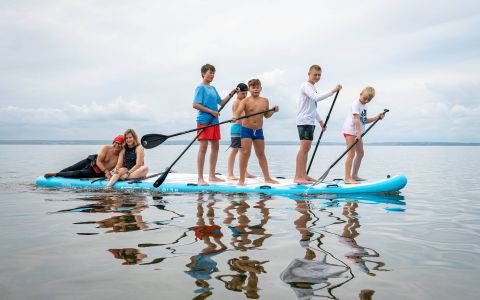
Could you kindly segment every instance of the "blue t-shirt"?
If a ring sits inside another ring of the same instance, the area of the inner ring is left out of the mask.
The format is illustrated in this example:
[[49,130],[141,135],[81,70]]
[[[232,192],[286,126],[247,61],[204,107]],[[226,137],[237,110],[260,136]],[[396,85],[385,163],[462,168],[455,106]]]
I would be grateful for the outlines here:
[[[219,95],[215,87],[208,85],[200,85],[195,89],[194,103],[198,103],[214,111],[218,111],[218,105],[222,100]],[[196,118],[197,124],[205,124],[209,123],[214,124],[218,123],[218,116],[212,122],[211,120],[213,116],[207,112],[198,111],[197,120]]]

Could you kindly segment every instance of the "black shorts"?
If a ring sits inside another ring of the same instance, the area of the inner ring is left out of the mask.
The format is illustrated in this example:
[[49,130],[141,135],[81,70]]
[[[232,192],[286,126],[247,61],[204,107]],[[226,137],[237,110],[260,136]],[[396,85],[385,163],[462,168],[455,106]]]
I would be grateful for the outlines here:
[[297,127],[299,135],[300,140],[313,140],[314,135],[315,125],[297,125]]
[[231,137],[231,143],[230,147],[233,148],[241,148],[241,138],[239,137]]

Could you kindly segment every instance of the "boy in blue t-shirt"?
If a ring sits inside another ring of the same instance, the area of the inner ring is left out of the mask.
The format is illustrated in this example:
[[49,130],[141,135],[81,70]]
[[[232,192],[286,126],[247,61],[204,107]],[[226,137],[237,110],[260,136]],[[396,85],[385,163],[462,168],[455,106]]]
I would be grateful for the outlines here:
[[[198,109],[197,122],[197,128],[203,127],[209,124],[217,124],[219,115],[218,108],[219,103],[222,107],[229,97],[228,96],[221,100],[216,88],[209,84],[213,81],[215,73],[215,67],[209,63],[201,67],[202,83],[196,89],[193,104],[193,108]],[[197,157],[198,181],[198,185],[208,185],[203,176],[205,158],[209,141],[211,147],[210,158],[209,181],[217,182],[226,181],[214,175],[218,156],[220,135],[220,130],[219,126],[214,126],[212,127],[206,128],[198,138],[200,145]]]

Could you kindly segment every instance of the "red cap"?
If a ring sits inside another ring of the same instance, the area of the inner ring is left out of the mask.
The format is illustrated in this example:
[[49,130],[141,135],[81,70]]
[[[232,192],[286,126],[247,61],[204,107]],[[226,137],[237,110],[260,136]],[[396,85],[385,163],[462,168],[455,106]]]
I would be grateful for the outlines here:
[[112,143],[118,143],[123,144],[124,142],[124,137],[123,135],[119,135],[114,138]]

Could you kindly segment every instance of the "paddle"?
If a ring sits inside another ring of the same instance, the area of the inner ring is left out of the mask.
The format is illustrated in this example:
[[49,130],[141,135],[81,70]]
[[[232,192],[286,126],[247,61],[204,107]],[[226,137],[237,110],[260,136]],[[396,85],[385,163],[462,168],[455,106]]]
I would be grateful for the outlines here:
[[[172,168],[175,164],[183,155],[203,132],[206,129],[204,128],[200,130],[200,131],[196,136],[184,150],[180,155],[161,175],[154,183],[154,187],[157,187],[161,185],[171,171]],[[229,95],[224,104],[219,108],[218,112],[220,112],[226,105],[231,99],[237,91],[237,87],[236,89],[231,91]],[[213,115],[212,117],[207,124],[208,126],[215,118]]]
[[[312,186],[314,186],[324,181],[327,176],[329,172],[345,155],[357,144],[358,140],[357,138],[354,143],[349,147],[347,149],[328,169],[327,170],[317,181],[312,184]],[[380,118],[374,121],[374,123],[360,136],[362,137],[367,134],[367,133],[380,119]],[[383,114],[384,114],[390,111],[386,109],[385,108]]]
[[[325,131],[321,130],[319,138],[317,142],[312,156],[310,160],[309,165],[307,169],[307,175],[309,172],[314,158],[318,148],[319,144],[324,132]],[[339,93],[339,91],[337,91],[331,106],[325,121],[324,126],[325,127],[326,127],[335,103]]]
[[[210,126],[206,126],[201,129],[201,130],[197,135],[189,144],[179,156],[154,183],[153,186],[156,188],[160,186],[165,180],[169,173],[171,169],[176,163],[190,147],[198,138],[205,129],[206,128]],[[276,109],[274,108],[271,109],[247,115],[234,119],[233,119],[216,124],[216,125],[243,119],[257,115],[262,114],[273,111]]]

